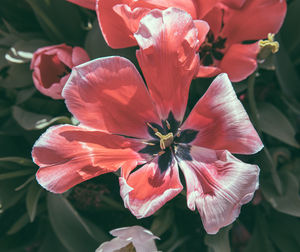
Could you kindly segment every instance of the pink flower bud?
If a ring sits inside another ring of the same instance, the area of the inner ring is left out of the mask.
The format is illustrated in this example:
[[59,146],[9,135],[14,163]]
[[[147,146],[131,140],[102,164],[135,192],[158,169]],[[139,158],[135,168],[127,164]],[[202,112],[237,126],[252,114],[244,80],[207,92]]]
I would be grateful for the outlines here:
[[39,48],[33,55],[30,68],[33,70],[33,81],[36,87],[39,91],[45,95],[49,96],[54,99],[64,99],[61,95],[62,90],[64,86],[70,75],[71,71],[73,67],[89,61],[89,57],[85,51],[85,50],[79,47],[75,47],[73,48],[64,44],[59,44],[61,45],[56,45]]

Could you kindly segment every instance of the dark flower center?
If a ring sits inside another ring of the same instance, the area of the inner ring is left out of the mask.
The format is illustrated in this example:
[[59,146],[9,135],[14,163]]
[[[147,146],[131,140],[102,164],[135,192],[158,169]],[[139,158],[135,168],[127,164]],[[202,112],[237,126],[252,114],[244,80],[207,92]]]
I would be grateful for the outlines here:
[[192,160],[192,157],[190,155],[190,149],[191,147],[187,144],[191,142],[195,139],[198,132],[191,129],[187,129],[182,131],[179,126],[180,126],[180,122],[175,119],[172,112],[170,112],[168,118],[162,121],[162,126],[151,122],[147,123],[148,131],[151,136],[152,136],[153,140],[146,142],[146,146],[138,152],[143,153],[153,156],[158,156],[158,165],[162,173],[172,164],[173,157],[178,157],[184,160]]
[[200,58],[202,65],[207,66],[213,65],[215,60],[220,60],[223,58],[224,54],[222,51],[225,47],[226,38],[223,38],[219,36],[215,39],[214,35],[212,31],[209,31],[207,35],[206,39],[199,49]]

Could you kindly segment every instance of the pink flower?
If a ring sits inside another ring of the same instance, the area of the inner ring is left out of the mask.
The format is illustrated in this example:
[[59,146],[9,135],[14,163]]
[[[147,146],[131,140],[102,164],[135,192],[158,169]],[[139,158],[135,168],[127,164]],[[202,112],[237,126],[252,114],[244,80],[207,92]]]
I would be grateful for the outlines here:
[[[238,99],[226,74],[219,75],[213,82],[205,94],[197,103],[187,119],[183,122],[191,80],[198,70],[199,62],[198,48],[199,44],[197,30],[190,15],[179,9],[171,8],[163,11],[153,10],[141,20],[140,27],[135,36],[140,47],[137,53],[138,60],[148,85],[147,89],[140,75],[132,63],[122,57],[109,57],[94,60],[74,68],[70,77],[63,91],[63,96],[69,110],[80,122],[80,126],[62,125],[49,128],[34,145],[32,153],[34,162],[40,167],[36,176],[39,183],[46,189],[57,193],[61,193],[81,182],[104,173],[116,171],[121,167],[120,192],[126,207],[138,218],[148,217],[183,190],[179,177],[179,166],[185,177],[187,188],[187,205],[192,210],[198,209],[207,232],[216,233],[220,228],[233,222],[239,214],[241,205],[250,201],[258,185],[259,168],[255,165],[245,164],[229,153],[250,154],[258,152],[263,146],[242,105]],[[198,22],[198,28],[208,29],[205,22]]]
[[68,1],[75,4],[79,5],[79,6],[93,10],[95,10],[96,4],[96,0],[66,0]]
[[83,63],[89,61],[89,58],[86,52],[82,48],[78,47],[73,48],[64,44],[56,45],[39,48],[33,55],[30,68],[34,71],[32,75],[34,84],[39,91],[45,95],[49,96],[54,99],[64,99],[61,95],[62,90],[64,86],[70,75],[70,73],[73,67]]
[[110,252],[119,251],[124,248],[128,249],[123,251],[149,252],[156,252],[158,251],[154,241],[154,239],[160,239],[155,236],[148,230],[140,226],[133,226],[131,227],[126,227],[115,229],[110,231],[111,235],[116,236],[117,237],[111,240],[112,241],[104,242],[95,252]]
[[244,79],[252,73],[257,67],[256,58],[259,51],[258,43],[250,43],[244,44],[245,41],[255,41],[267,37],[267,33],[277,33],[282,24],[286,11],[286,2],[282,0],[200,0],[196,1],[192,0],[156,0],[152,1],[136,0],[97,0],[97,5],[96,10],[100,26],[105,39],[109,46],[113,48],[121,48],[136,45],[136,41],[133,35],[138,29],[140,19],[152,9],[156,8],[161,9],[165,9],[169,7],[176,7],[187,11],[195,21],[201,19],[207,21],[210,27],[210,31],[207,36],[204,44],[200,47],[199,51],[201,63],[197,77],[212,77],[222,72],[226,72],[232,81],[239,81]]

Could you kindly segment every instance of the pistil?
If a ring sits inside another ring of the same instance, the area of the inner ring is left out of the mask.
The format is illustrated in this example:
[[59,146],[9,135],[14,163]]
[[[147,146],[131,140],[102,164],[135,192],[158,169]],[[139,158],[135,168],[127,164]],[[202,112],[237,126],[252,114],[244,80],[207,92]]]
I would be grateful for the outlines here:
[[172,145],[174,138],[173,133],[171,133],[171,132],[166,135],[161,134],[160,132],[157,132],[154,134],[160,138],[160,148],[163,150]]

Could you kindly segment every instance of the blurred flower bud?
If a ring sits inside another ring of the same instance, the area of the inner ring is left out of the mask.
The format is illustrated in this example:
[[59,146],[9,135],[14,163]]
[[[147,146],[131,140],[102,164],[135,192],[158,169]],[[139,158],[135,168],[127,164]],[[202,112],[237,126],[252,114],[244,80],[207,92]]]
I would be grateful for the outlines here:
[[114,236],[117,237],[111,240],[112,241],[104,242],[95,252],[111,252],[115,251],[134,252],[134,251],[139,252],[158,252],[155,244],[154,239],[160,239],[155,236],[148,230],[140,226],[134,226],[130,227],[126,227],[115,229],[109,232]]
[[33,72],[32,76],[34,84],[39,91],[45,95],[49,96],[54,99],[63,99],[61,92],[68,78],[73,67],[89,61],[89,57],[85,51],[85,50],[79,47],[75,47],[73,48],[64,44],[59,44],[61,45],[56,45],[39,48],[36,52],[34,52],[30,67]]

